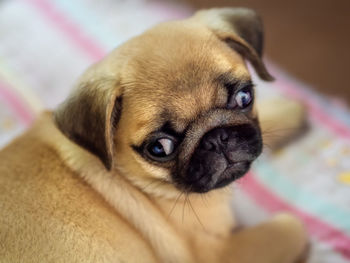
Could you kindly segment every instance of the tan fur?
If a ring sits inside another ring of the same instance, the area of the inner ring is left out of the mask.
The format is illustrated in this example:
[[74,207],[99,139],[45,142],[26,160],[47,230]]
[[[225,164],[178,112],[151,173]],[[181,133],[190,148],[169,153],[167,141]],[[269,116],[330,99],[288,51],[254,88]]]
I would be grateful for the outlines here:
[[[189,19],[162,24],[131,40],[89,69],[78,82],[76,91],[54,114],[44,113],[31,129],[0,152],[0,262],[209,262],[239,262],[284,263],[295,262],[303,252],[307,240],[302,225],[291,216],[281,215],[264,224],[233,233],[236,223],[229,204],[232,194],[230,188],[215,190],[205,194],[183,193],[173,185],[168,168],[147,162],[129,146],[140,145],[148,134],[158,127],[165,118],[175,124],[175,129],[180,132],[192,121],[192,129],[184,143],[190,150],[207,130],[224,123],[245,123],[256,117],[256,110],[247,117],[233,116],[222,110],[213,111],[212,106],[224,107],[227,99],[227,92],[214,80],[223,73],[230,72],[240,81],[249,80],[250,76],[243,59],[247,53],[261,77],[270,78],[259,57],[258,43],[238,36],[239,28],[230,28],[224,17],[231,14],[236,18],[252,16],[250,12],[232,9],[216,9]],[[245,49],[239,54],[233,50],[231,44],[224,43],[228,38]]]
[[[152,250],[143,239],[141,235],[129,224],[96,192],[91,189],[90,185],[86,184],[79,174],[63,163],[58,147],[69,147],[71,143],[53,126],[49,116],[43,116],[42,120],[23,136],[17,139],[0,153],[0,178],[1,182],[0,201],[2,211],[0,219],[0,262],[7,262],[138,262],[155,260]],[[82,154],[76,157],[76,162],[82,164],[79,159],[84,157],[84,151],[79,150]],[[75,146],[65,155],[74,154]],[[140,253],[133,253],[135,248]],[[127,240],[132,242],[123,242]]]

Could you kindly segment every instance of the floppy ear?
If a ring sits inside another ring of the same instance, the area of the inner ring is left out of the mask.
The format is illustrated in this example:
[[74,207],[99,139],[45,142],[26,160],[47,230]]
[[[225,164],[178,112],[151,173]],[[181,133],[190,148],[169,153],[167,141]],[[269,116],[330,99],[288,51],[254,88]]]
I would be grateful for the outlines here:
[[57,125],[64,134],[73,141],[99,157],[109,171],[113,164],[113,135],[121,114],[122,100],[121,91],[116,80],[106,79],[101,79],[81,83],[77,88],[64,103],[60,105],[54,113],[54,117]]
[[238,52],[252,64],[261,79],[269,81],[274,78],[270,75],[262,61],[263,41],[263,25],[261,20],[254,10],[243,8],[213,8],[215,9],[203,10],[196,13],[193,18],[207,26],[210,29],[223,41]]

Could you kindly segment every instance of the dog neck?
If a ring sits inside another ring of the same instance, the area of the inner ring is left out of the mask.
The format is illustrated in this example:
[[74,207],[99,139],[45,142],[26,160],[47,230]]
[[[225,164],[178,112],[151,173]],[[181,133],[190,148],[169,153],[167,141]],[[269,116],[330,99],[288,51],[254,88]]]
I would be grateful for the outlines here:
[[[197,244],[196,240],[207,240],[211,243],[218,239],[225,239],[233,227],[234,223],[227,199],[228,191],[218,191],[205,196],[192,194],[188,195],[180,195],[175,199],[156,198],[148,196],[116,172],[108,171],[97,157],[65,137],[54,124],[51,113],[46,112],[37,121],[33,128],[45,142],[57,151],[64,164],[79,175],[109,203],[129,222],[150,242],[162,262],[194,262],[193,244]],[[145,228],[145,219],[148,223]]]

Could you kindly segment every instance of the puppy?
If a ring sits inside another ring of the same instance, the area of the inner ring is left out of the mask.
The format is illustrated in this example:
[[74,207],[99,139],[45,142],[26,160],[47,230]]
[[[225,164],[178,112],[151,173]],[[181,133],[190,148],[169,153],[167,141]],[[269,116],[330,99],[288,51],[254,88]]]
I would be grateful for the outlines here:
[[70,97],[56,111],[43,113],[32,128],[0,152],[0,262],[202,262],[278,263],[301,262],[308,240],[299,220],[287,215],[280,215],[261,225],[233,232],[236,223],[230,207],[231,190],[228,185],[245,174],[262,150],[262,135],[254,102],[254,86],[244,60],[251,63],[260,77],[265,80],[272,79],[261,60],[263,37],[261,21],[253,11],[240,8],[202,10],[189,19],[164,23],[127,42],[84,73]]

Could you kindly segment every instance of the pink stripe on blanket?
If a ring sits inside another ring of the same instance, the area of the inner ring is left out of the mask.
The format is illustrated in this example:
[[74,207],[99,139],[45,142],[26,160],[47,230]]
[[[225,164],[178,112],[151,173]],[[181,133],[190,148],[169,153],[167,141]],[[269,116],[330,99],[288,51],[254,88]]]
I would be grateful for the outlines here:
[[57,10],[53,4],[48,1],[44,0],[24,0],[37,8],[42,14],[58,28],[65,33],[67,37],[68,37],[91,58],[96,61],[102,58],[106,53],[103,48],[102,48],[94,41],[87,37],[83,35],[83,31],[71,21],[67,18],[62,13]]
[[286,82],[285,82],[279,87],[284,93],[301,101],[307,106],[311,115],[324,125],[329,128],[338,135],[342,137],[350,139],[350,129],[346,126],[340,122],[330,116],[321,109],[318,104],[314,102],[299,89]]
[[2,97],[10,106],[15,113],[18,118],[24,123],[22,124],[29,125],[34,119],[34,115],[29,108],[21,99],[16,96],[15,92],[12,91],[10,87],[3,82],[0,81],[0,97]]
[[311,235],[324,242],[328,244],[336,251],[345,257],[345,258],[350,259],[350,237],[344,234],[344,233],[325,222],[311,215],[306,212],[302,211],[288,203],[284,201],[270,191],[259,182],[252,173],[249,173],[241,180],[242,184],[242,189],[258,203],[258,205],[262,207],[271,212],[279,212],[283,211],[290,212],[302,219],[307,229]]
[[166,3],[159,1],[150,1],[147,5],[148,8],[159,16],[160,16],[164,19],[169,20],[182,19],[190,16],[193,12],[188,6],[184,7],[184,6],[180,4],[176,4],[176,2],[164,2]]

